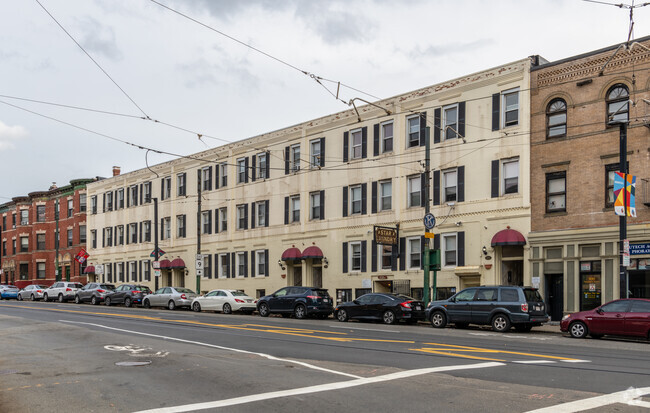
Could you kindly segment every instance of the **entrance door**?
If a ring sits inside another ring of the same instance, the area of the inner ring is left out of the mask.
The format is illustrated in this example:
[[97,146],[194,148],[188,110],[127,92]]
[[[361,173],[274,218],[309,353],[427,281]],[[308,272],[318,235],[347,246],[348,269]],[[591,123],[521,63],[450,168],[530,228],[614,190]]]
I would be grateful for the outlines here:
[[312,270],[312,277],[313,281],[312,282],[312,286],[319,288],[322,288],[322,267],[313,267]]
[[293,268],[293,285],[296,286],[302,286],[302,268],[301,266],[297,266]]
[[560,321],[563,315],[563,274],[553,274],[551,275],[546,275],[547,284],[546,289],[548,296],[547,303],[548,301],[548,308],[552,321]]
[[523,260],[515,260],[513,261],[502,261],[502,285],[523,286]]
[[593,309],[597,307],[601,304],[601,273],[581,273],[581,305],[580,310],[585,311]]

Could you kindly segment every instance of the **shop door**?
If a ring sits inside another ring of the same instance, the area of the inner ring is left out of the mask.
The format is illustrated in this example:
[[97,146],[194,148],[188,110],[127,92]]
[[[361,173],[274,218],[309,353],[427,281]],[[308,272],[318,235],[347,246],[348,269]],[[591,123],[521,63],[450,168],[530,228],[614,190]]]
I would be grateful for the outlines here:
[[593,309],[601,305],[601,273],[581,273],[581,293],[580,295],[581,299],[580,303],[581,305],[580,310],[585,311]]
[[546,289],[548,296],[548,311],[552,321],[560,321],[563,315],[563,274],[553,274],[551,275],[546,275],[547,284]]

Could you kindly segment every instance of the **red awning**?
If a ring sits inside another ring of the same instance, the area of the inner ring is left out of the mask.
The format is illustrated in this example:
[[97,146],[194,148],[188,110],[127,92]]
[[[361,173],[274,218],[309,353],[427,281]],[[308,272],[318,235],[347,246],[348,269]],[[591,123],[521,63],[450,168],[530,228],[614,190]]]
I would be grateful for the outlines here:
[[170,268],[171,266],[171,262],[167,259],[165,259],[160,261],[160,268],[162,269],[166,268]]
[[323,253],[322,251],[319,247],[315,246],[311,246],[307,248],[302,252],[302,258],[306,259],[309,258],[323,258]]
[[184,262],[181,258],[177,258],[173,260],[172,260],[170,265],[169,268],[184,268],[186,267]]
[[491,241],[491,246],[496,246],[519,245],[525,245],[526,241],[525,237],[519,232],[508,227],[508,228],[500,231],[494,235]]
[[95,274],[95,267],[91,265],[92,266],[89,266],[85,267],[84,272],[84,274]]
[[303,258],[301,253],[299,249],[294,247],[293,247],[284,251],[282,255],[281,260],[286,261],[299,261]]

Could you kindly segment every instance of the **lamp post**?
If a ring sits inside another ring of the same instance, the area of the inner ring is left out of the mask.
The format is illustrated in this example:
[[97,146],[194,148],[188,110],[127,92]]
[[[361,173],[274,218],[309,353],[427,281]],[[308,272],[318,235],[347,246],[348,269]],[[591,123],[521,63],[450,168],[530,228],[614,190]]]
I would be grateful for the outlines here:
[[[154,260],[157,261],[159,260],[158,236],[158,198],[153,197],[154,205],[154,225],[153,223],[154,229]],[[155,291],[159,290],[159,277],[154,275],[155,281]]]
[[624,212],[622,216],[619,216],[620,260],[619,264],[620,286],[620,298],[629,298],[629,275],[626,267],[623,262],[624,254],[624,242],[627,238],[627,169],[627,121],[621,121],[619,124],[620,146],[620,162],[619,169],[624,175],[623,190],[624,208]]

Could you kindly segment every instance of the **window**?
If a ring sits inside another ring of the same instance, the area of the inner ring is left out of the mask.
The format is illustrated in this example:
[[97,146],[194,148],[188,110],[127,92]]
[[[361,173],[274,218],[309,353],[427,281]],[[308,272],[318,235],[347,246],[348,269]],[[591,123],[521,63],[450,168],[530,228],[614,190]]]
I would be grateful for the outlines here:
[[162,178],[162,187],[161,200],[163,200],[167,199],[171,197],[171,177],[166,177]]
[[379,261],[379,268],[385,270],[391,270],[393,265],[392,251],[393,245],[378,245],[378,253]]
[[91,230],[91,247],[95,249],[97,248],[97,230]]
[[36,207],[37,213],[37,222],[45,222],[46,220],[46,209],[45,205],[40,205]]
[[254,271],[255,271],[254,275],[262,277],[267,275],[266,262],[266,254],[265,250],[257,250],[259,251],[255,251],[255,267]]
[[518,159],[502,161],[503,178],[502,185],[502,193],[507,194],[518,193],[518,186],[519,164]]
[[392,208],[392,180],[387,180],[385,181],[379,181],[379,197],[380,195],[379,209],[380,211],[391,210]]
[[408,207],[421,206],[421,175],[415,175],[407,178],[408,202]]
[[129,262],[129,281],[137,282],[137,262],[133,261],[131,262]]
[[29,211],[26,209],[22,209],[24,210],[20,210],[20,225],[28,225],[29,223]]
[[143,230],[142,228],[143,233],[143,237],[145,242],[151,242],[151,221],[143,221],[142,226],[143,224]]
[[605,191],[605,208],[613,208],[615,200],[614,195],[614,182],[616,174],[619,170],[620,164],[610,164],[605,166],[605,178],[606,182]]
[[546,174],[546,191],[547,203],[546,212],[555,212],[566,211],[566,171],[558,172]]
[[554,99],[548,105],[546,114],[547,116],[547,138],[560,137],[566,136],[567,132],[567,107],[565,101],[562,99]]
[[162,230],[161,239],[170,239],[171,237],[171,218],[169,217],[164,217],[166,218],[162,218]]
[[444,171],[443,176],[444,202],[453,202],[457,200],[457,171],[455,168],[454,170]]
[[[113,193],[112,191],[104,194],[104,211],[112,211],[113,207]],[[57,212],[56,210],[55,213]]]
[[442,235],[442,245],[443,249],[442,254],[442,266],[457,266],[457,234],[449,234],[447,235]]
[[291,196],[290,199],[290,210],[291,214],[290,215],[291,219],[290,222],[300,222],[300,197],[301,196],[297,195],[295,196]]
[[268,163],[267,154],[265,153],[261,153],[257,155],[257,166],[256,164],[257,178],[260,179],[266,179],[270,177],[268,176],[267,175],[267,171]]
[[[123,209],[125,204],[124,203],[124,190],[125,189],[121,188],[117,190],[116,209]],[[69,203],[69,210],[70,208],[70,201]]]
[[219,227],[220,225],[219,231],[222,232],[227,231],[228,225],[227,226],[228,218],[227,209],[228,208],[224,207],[219,209]]
[[381,136],[380,140],[381,142],[381,153],[393,152],[393,121],[388,121],[390,122],[385,122],[380,125],[380,132]]
[[351,139],[350,152],[350,159],[361,159],[363,152],[362,153],[363,145],[363,136],[362,129],[357,129],[350,132]]
[[362,189],[361,185],[350,186],[350,215],[358,214],[362,214]]
[[138,242],[137,235],[137,224],[135,223],[129,223],[127,227],[127,244],[131,244],[136,243]]
[[310,140],[310,168],[316,168],[321,166],[321,139]]
[[290,152],[291,156],[290,161],[290,171],[295,172],[299,171],[300,169],[300,144],[295,144],[290,147]]
[[201,172],[202,176],[202,190],[204,191],[208,191],[212,189],[212,168],[210,167],[204,167]]
[[116,263],[116,272],[115,277],[116,275],[116,281],[122,282],[126,281],[124,279],[124,263],[122,262],[118,262],[120,263]]
[[113,281],[112,272],[112,264],[108,263],[110,264],[104,264],[105,274],[105,279],[109,281],[107,282],[111,282]]
[[150,203],[152,198],[151,193],[151,187],[152,183],[150,182],[145,182],[143,185],[143,193],[144,203]]
[[46,248],[46,235],[44,234],[37,234],[37,250],[45,250]]
[[310,220],[317,220],[322,219],[321,214],[321,205],[322,201],[320,192],[311,192],[310,195]]
[[236,276],[239,277],[245,277],[246,271],[246,256],[245,252],[237,252],[236,255]]
[[7,255],[7,241],[3,241],[2,244],[2,255],[3,257]]
[[128,190],[127,203],[127,207],[136,206],[138,203],[137,199],[138,193],[138,189],[137,185],[132,185]]
[[212,271],[211,264],[212,260],[210,254],[204,254],[203,257],[203,263],[204,273],[203,277],[206,278],[212,278]]
[[21,246],[20,248],[20,252],[28,252],[29,248],[29,238],[27,237],[20,237],[20,242]]
[[607,98],[607,113],[608,115],[607,124],[615,123],[626,122],[629,120],[628,114],[629,108],[628,101],[629,103],[629,95],[628,88],[622,84],[616,84],[608,91]]
[[113,245],[113,230],[110,226],[109,228],[105,228],[105,245],[109,247]]
[[180,173],[182,174],[177,174],[177,196],[185,196],[186,194],[186,173]]
[[12,242],[13,254],[16,254],[17,252],[16,243],[16,239],[13,239]]
[[201,221],[202,229],[201,233],[204,234],[211,234],[212,232],[212,215],[211,211],[203,211],[201,214]]
[[221,278],[227,278],[229,273],[229,254],[225,253],[223,254],[219,254],[218,258],[219,262],[218,267],[218,277]]
[[247,209],[245,204],[243,205],[237,205],[237,213],[237,230],[240,230],[247,229]]
[[7,230],[6,223],[6,215],[2,217],[2,230],[6,231]]
[[445,140],[454,139],[458,137],[458,104],[442,107],[442,117],[443,135]]
[[246,158],[241,158],[237,160],[237,183],[243,183],[247,181],[246,178],[247,171],[246,170]]
[[73,199],[69,199],[68,201],[67,199],[67,216],[68,218],[73,216],[74,210],[74,206],[73,208],[74,202],[73,204]]
[[355,271],[361,271],[361,242],[349,242],[350,254],[350,271],[354,272]]
[[420,237],[413,237],[411,238],[407,238],[408,263],[408,269],[419,269],[421,265],[421,241]]
[[124,226],[122,225],[118,226],[117,225],[116,241],[116,245],[124,245]]
[[37,263],[37,278],[40,279],[45,279],[46,273],[46,263],[42,262],[38,262],[40,263]]
[[16,227],[16,214],[14,214],[16,213],[12,214],[12,228],[15,229]]
[[513,126],[518,124],[519,100],[519,89],[517,88],[502,92],[502,107],[504,108],[502,116],[502,123],[503,127]]
[[151,265],[149,260],[144,260],[142,261],[143,271],[143,277],[145,281],[150,281],[151,274],[150,273]]
[[256,211],[255,216],[254,218],[256,223],[256,227],[263,227],[267,226],[266,219],[267,214],[266,207],[266,201],[259,201],[261,202],[256,202],[255,207],[256,205]]
[[222,163],[220,164],[219,165],[219,170],[221,183],[220,187],[226,187],[227,185],[228,170],[227,166],[228,167],[227,163]]
[[69,247],[73,245],[73,231],[72,229],[68,229],[67,232],[67,246]]
[[408,136],[407,144],[407,148],[416,147],[414,146],[419,146],[420,138],[420,115],[416,115],[407,118],[407,138]]
[[79,228],[79,241],[81,244],[85,244],[87,239],[86,236],[86,225],[80,225]]

